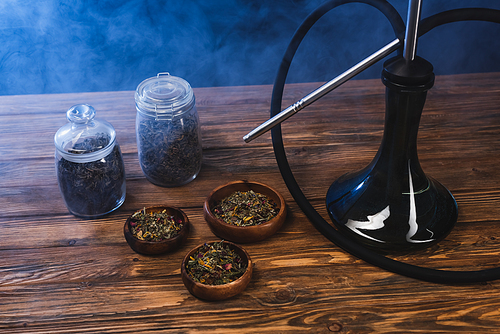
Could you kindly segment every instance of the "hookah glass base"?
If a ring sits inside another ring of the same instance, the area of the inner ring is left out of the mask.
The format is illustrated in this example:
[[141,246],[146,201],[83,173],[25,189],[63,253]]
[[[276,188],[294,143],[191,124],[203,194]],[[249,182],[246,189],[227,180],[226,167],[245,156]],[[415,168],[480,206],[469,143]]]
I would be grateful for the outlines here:
[[425,175],[419,163],[417,152],[417,135],[421,115],[425,102],[427,91],[434,85],[433,65],[418,56],[410,62],[399,56],[385,61],[382,80],[386,86],[386,110],[384,134],[381,145],[373,161],[365,169],[344,175],[332,184],[327,192],[326,203],[329,214],[336,228],[342,233],[368,247],[383,252],[404,252],[427,247],[444,238],[452,229],[457,219],[458,211],[456,201],[448,190],[438,182]]

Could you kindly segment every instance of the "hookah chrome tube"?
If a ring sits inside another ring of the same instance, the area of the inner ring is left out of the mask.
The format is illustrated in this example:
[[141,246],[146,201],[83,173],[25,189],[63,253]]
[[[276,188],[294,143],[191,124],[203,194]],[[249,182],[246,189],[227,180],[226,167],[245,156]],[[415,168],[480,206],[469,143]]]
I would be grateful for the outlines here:
[[247,143],[260,136],[275,126],[279,124],[322,97],[333,90],[363,71],[378,61],[382,59],[399,48],[401,44],[399,39],[392,40],[393,41],[355,65],[335,78],[321,86],[297,102],[282,111],[270,119],[260,125],[243,137],[244,141]]
[[[399,39],[396,39],[378,51],[369,56],[340,75],[323,85],[270,119],[260,125],[243,137],[244,141],[247,143],[260,136],[275,126],[279,124],[341,85],[399,48],[400,44]],[[414,60],[416,53],[416,47],[418,35],[418,26],[421,16],[422,0],[410,0],[408,11],[403,54],[406,61],[409,62]]]
[[403,55],[407,63],[413,61],[415,58],[418,33],[418,27],[421,15],[422,0],[410,0],[409,4],[405,36]]

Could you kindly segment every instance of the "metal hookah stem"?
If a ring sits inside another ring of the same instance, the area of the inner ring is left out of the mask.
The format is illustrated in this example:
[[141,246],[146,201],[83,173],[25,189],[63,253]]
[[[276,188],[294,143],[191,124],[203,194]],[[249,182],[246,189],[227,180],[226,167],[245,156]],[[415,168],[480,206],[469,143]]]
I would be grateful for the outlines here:
[[422,0],[409,0],[406,28],[404,46],[403,55],[407,63],[414,60],[416,54],[416,50],[418,29],[421,13],[422,4]]
[[[260,125],[243,137],[244,141],[248,143],[287,119],[341,85],[350,79],[397,49],[400,45],[399,39],[396,39],[378,51],[374,53],[335,78],[323,85],[270,119]],[[416,53],[416,49],[418,29],[421,14],[422,0],[409,0],[405,37],[403,54],[406,61],[410,62],[414,60]]]
[[244,141],[248,143],[295,114],[296,113],[325,95],[375,63],[398,49],[400,45],[399,39],[396,39],[378,51],[369,56],[349,69],[330,81],[326,83],[303,98],[260,125],[243,137]]

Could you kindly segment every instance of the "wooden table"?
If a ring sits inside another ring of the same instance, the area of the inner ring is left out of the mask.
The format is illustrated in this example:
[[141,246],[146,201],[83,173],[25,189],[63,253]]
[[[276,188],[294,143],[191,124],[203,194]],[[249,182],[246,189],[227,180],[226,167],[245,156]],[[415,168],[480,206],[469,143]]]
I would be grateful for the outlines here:
[[[246,145],[241,137],[268,117],[272,86],[195,88],[202,129],[204,157],[202,170],[197,179],[185,186],[174,188],[158,188],[147,181],[140,170],[135,139],[135,111],[133,91],[0,97],[0,333],[157,333],[162,332],[279,333],[450,332],[484,333],[500,331],[500,280],[481,284],[449,285],[428,283],[394,274],[372,266],[346,253],[317,232],[291,197],[278,170],[269,133]],[[419,158],[424,171],[447,186],[459,204],[459,221],[449,236],[437,245],[423,251],[393,257],[409,263],[443,269],[468,270],[494,267],[500,265],[500,73],[438,76],[435,87],[429,92],[419,131]],[[378,79],[349,82],[283,124],[284,140],[290,164],[303,191],[320,213],[327,219],[324,198],[329,185],[342,174],[365,166],[370,162],[379,146],[383,130],[385,88]],[[280,231],[269,239],[245,246],[255,264],[252,281],[243,293],[227,301],[209,302],[196,299],[185,289],[180,276],[181,260],[188,250],[202,242],[216,240],[203,219],[202,204],[211,190],[226,182],[240,179],[263,182],[279,190],[287,201],[288,217]],[[69,214],[60,195],[55,174],[53,135],[65,122],[65,112],[71,105],[87,102],[96,108],[97,116],[110,122],[116,128],[125,163],[127,178],[127,197],[123,207],[101,219],[83,220]],[[166,204],[181,207],[194,226],[185,245],[173,253],[161,256],[143,256],[132,251],[123,237],[123,225],[127,216],[143,206]],[[284,102],[287,106],[316,88],[317,83],[287,85]]]

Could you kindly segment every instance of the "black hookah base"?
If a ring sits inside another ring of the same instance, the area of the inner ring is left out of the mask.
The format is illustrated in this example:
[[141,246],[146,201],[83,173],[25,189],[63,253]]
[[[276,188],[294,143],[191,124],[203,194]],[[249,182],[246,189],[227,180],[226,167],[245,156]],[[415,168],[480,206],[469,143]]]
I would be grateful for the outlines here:
[[456,201],[448,190],[438,182],[426,176],[419,163],[417,152],[417,137],[419,124],[427,93],[434,83],[433,67],[430,63],[419,57],[410,62],[398,56],[385,62],[381,80],[386,86],[386,107],[384,133],[381,145],[375,157],[368,167],[358,172],[346,174],[333,183],[328,191],[326,201],[328,212],[334,224],[339,231],[368,247],[382,251],[396,252],[405,252],[430,246],[443,239],[452,229],[457,219],[458,211]]
[[383,174],[376,170],[367,169],[356,173],[350,173],[343,176],[332,184],[327,194],[327,209],[334,225],[342,234],[369,248],[382,253],[405,253],[425,248],[435,244],[447,236],[454,226],[457,220],[458,212],[456,201],[449,191],[442,184],[431,178],[426,178],[426,184],[420,189],[410,189],[395,196],[386,190]]

